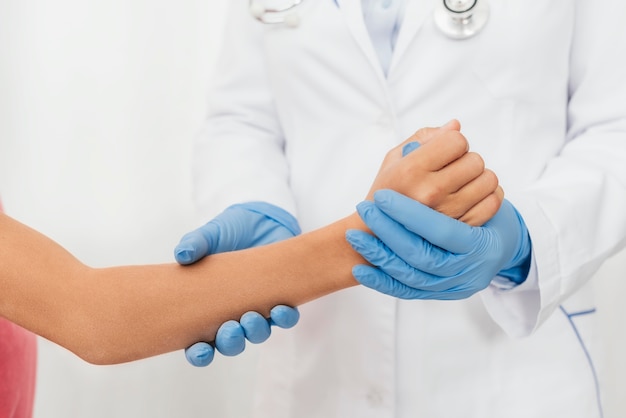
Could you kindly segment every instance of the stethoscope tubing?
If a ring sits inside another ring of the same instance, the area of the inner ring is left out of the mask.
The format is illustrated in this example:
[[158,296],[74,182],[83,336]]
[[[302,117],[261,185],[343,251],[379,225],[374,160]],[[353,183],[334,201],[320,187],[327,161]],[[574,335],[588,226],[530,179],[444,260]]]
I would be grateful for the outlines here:
[[[441,0],[440,5],[434,10],[434,18],[435,24],[442,33],[451,39],[462,40],[472,37],[481,31],[487,23],[489,16],[489,6],[486,0],[473,0],[471,4],[461,10],[452,9],[448,4],[448,0]],[[290,5],[280,8],[268,8],[258,5],[257,0],[249,0],[249,6],[252,16],[261,23],[270,25],[279,24],[284,24],[291,27],[295,27],[299,25],[300,19],[295,11],[305,0],[292,0]],[[340,7],[337,0],[332,0],[336,7]]]

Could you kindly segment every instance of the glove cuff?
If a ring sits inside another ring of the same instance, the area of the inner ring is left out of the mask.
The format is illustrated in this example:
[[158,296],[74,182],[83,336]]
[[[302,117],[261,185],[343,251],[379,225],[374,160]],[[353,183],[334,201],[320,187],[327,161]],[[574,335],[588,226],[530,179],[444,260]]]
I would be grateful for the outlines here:
[[231,207],[238,207],[267,217],[278,223],[286,228],[295,236],[301,234],[301,229],[295,217],[285,210],[270,203],[258,201],[250,202],[232,205]]

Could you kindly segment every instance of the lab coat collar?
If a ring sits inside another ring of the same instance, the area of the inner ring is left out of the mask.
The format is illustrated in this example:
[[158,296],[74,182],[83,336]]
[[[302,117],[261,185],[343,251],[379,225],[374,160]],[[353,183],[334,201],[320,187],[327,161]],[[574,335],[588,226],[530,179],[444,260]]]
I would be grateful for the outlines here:
[[407,51],[408,47],[411,43],[426,20],[431,18],[436,0],[405,0],[406,2],[403,19],[389,69],[389,74],[401,59],[403,54]]
[[373,67],[381,81],[385,82],[385,76],[377,55],[372,43],[363,18],[362,4],[361,0],[336,0],[337,3],[345,19],[347,26],[355,39],[359,47],[366,56],[368,60]]
[[[435,0],[405,0],[406,3],[403,20],[389,70],[391,72],[396,64],[401,58],[414,38],[426,19],[431,17]],[[359,0],[336,0],[337,3],[345,18],[346,23],[360,48],[376,71],[378,76],[383,82],[386,78],[384,74],[363,19],[362,2]]]

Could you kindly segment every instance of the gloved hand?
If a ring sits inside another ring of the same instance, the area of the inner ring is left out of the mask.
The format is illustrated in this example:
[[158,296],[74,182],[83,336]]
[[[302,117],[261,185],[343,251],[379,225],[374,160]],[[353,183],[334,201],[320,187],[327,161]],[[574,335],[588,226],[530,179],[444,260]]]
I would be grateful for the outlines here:
[[[278,305],[271,310],[269,321],[257,312],[249,312],[243,315],[239,322],[235,321],[229,321],[221,325],[216,336],[215,346],[222,355],[234,356],[239,354],[244,351],[246,339],[255,344],[263,342],[269,338],[271,331],[270,324],[286,329],[293,327],[299,321],[299,312],[297,309],[282,305]],[[211,344],[204,342],[199,342],[194,344],[185,350],[185,354],[189,363],[197,367],[204,367],[208,365],[212,362],[214,355],[214,349]]]
[[184,265],[193,263],[210,254],[232,251],[259,246],[283,240],[300,234],[301,230],[295,218],[290,214],[277,206],[263,202],[250,202],[230,206],[223,212],[203,226],[184,235],[175,249],[175,257],[177,262]]
[[450,300],[466,298],[487,287],[496,275],[504,276],[517,284],[523,282],[527,276],[530,262],[531,244],[527,229],[521,217],[510,202],[505,199],[494,217],[481,227],[473,227],[442,214],[416,201],[391,190],[380,190],[374,194],[374,202],[364,201],[357,206],[358,212],[365,223],[377,237],[358,230],[348,230],[346,237],[352,247],[374,266],[358,265],[353,268],[353,275],[361,284],[386,294],[403,299],[431,299]]
[[[191,264],[211,254],[238,250],[276,242],[298,235],[301,231],[295,218],[284,210],[268,203],[260,202],[250,202],[231,206],[215,218],[203,226],[185,235],[175,249],[175,259],[181,264]],[[216,336],[215,346],[222,354],[232,356],[239,354],[245,349],[245,338],[254,343],[264,342],[271,334],[271,325],[287,328],[294,326],[299,318],[299,311],[295,308],[279,305],[272,309],[269,320],[255,312],[249,312],[243,315],[240,321],[228,321],[221,326]],[[214,358],[214,347],[207,342],[199,342],[185,350],[187,360],[194,366],[207,366]]]

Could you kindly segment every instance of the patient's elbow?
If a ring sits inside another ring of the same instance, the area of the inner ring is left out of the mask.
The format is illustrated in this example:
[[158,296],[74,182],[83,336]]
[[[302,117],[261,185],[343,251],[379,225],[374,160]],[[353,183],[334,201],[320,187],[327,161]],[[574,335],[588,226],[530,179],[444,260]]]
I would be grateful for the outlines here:
[[140,357],[135,351],[136,345],[131,342],[120,340],[120,332],[115,332],[115,328],[107,327],[105,322],[92,317],[92,320],[82,321],[79,327],[74,328],[70,335],[63,341],[58,343],[86,362],[95,365],[109,365],[118,364],[138,359]]
[[100,346],[101,347],[81,347],[71,350],[72,352],[84,361],[93,365],[112,365],[122,363],[129,360],[122,360],[120,356],[115,354],[114,352],[110,351],[105,348]]

